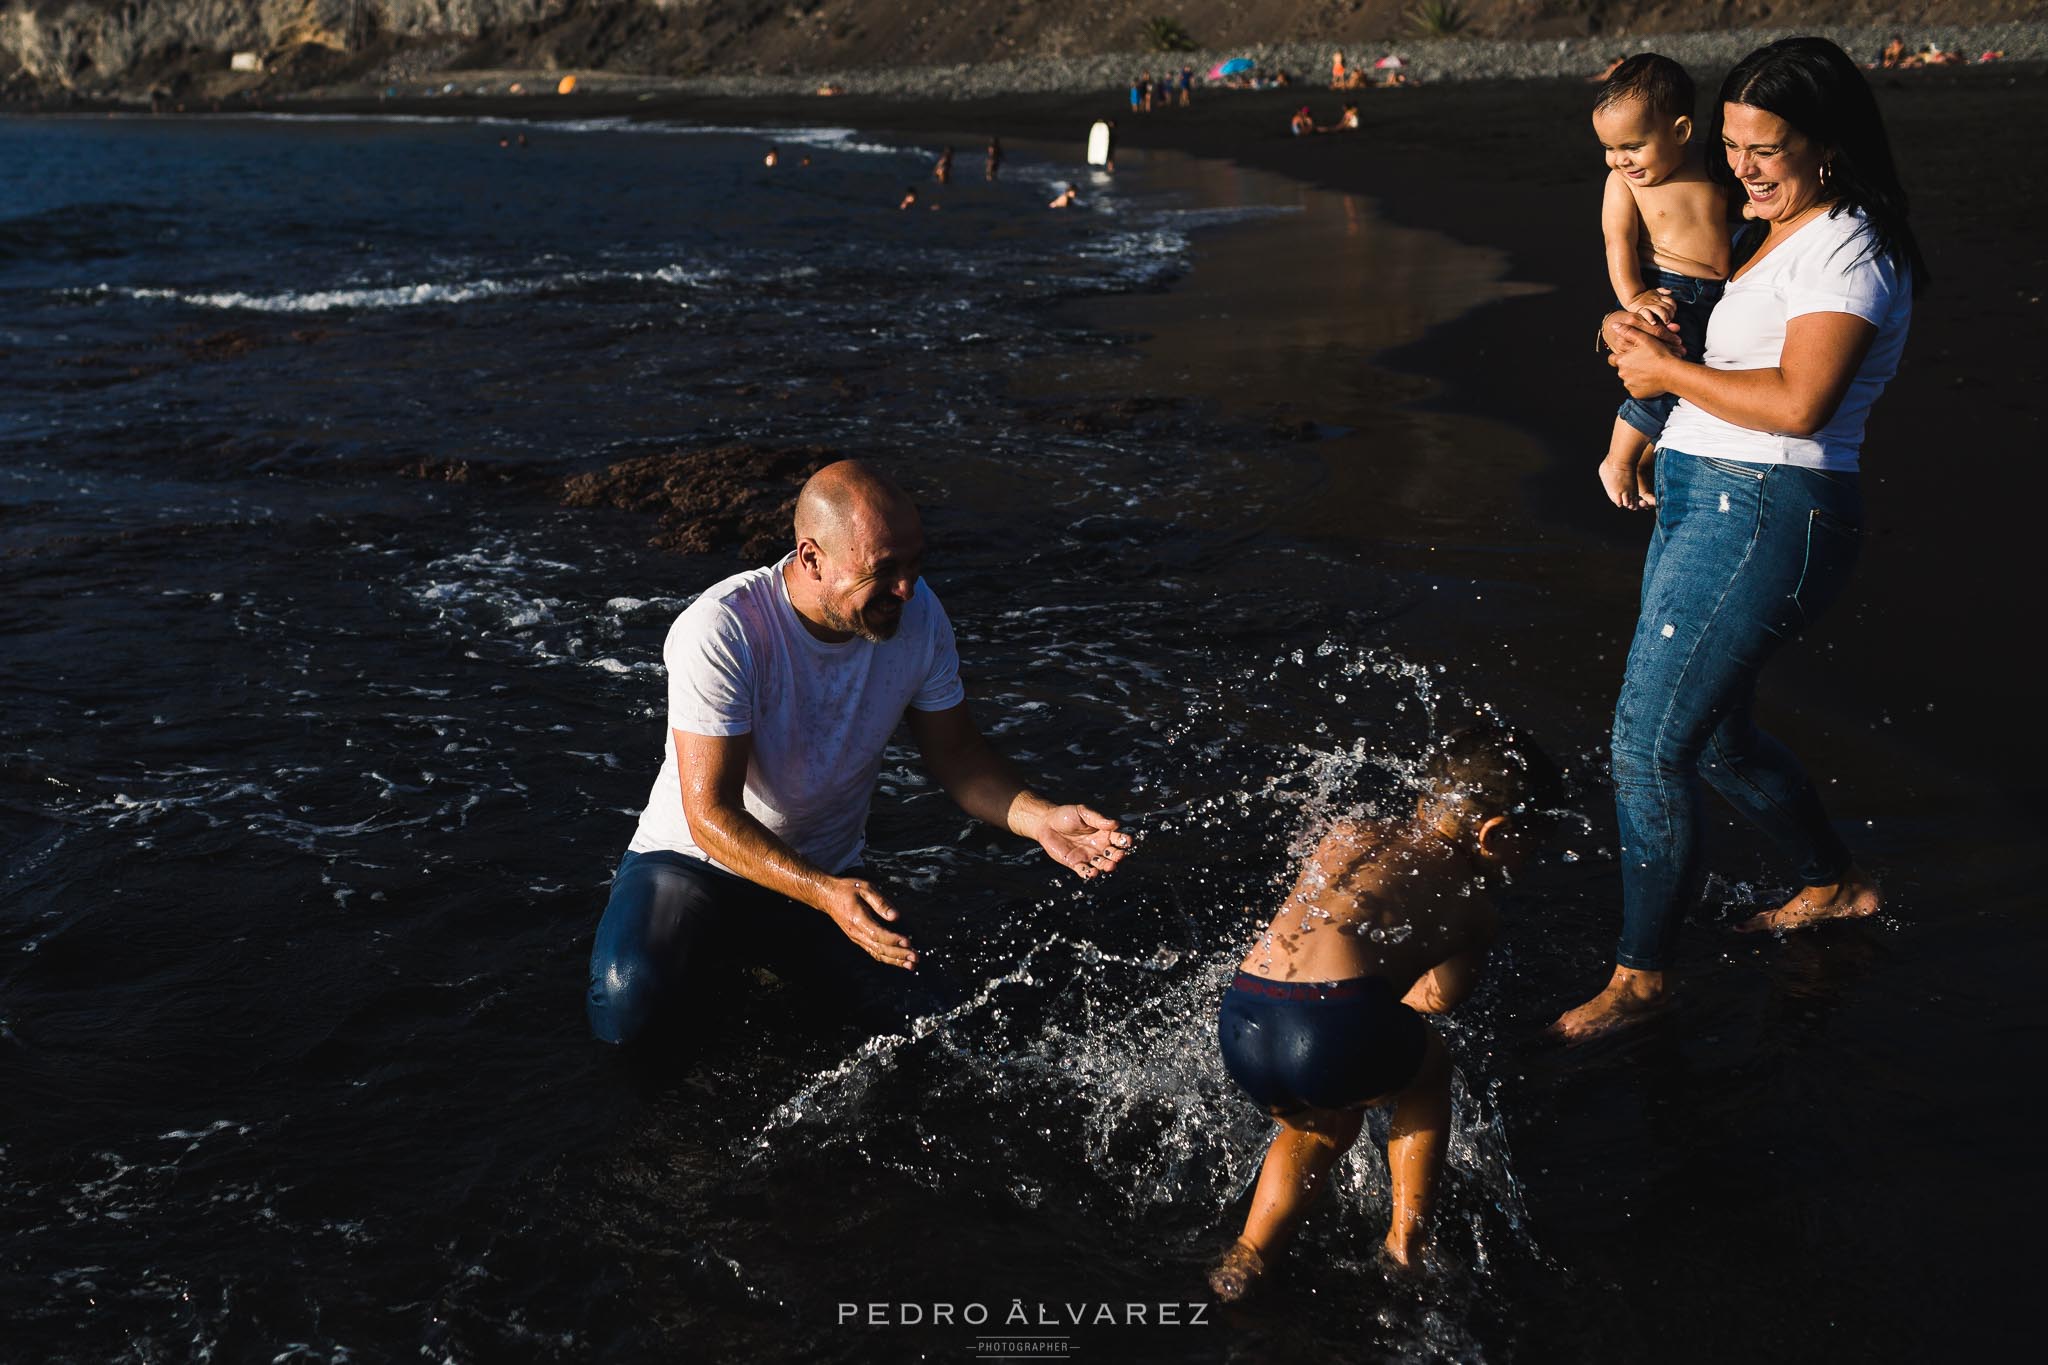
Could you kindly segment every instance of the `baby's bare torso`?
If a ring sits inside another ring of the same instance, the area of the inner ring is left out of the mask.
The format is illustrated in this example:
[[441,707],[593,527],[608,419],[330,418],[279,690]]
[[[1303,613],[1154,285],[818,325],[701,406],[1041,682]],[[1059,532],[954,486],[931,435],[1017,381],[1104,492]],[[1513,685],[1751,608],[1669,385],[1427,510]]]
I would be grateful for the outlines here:
[[1731,253],[1727,193],[1696,164],[1688,164],[1657,185],[1638,187],[1613,171],[1632,196],[1644,228],[1638,240],[1640,258],[1645,268],[1657,267],[1694,278],[1724,280],[1730,271]]
[[1399,996],[1435,966],[1488,940],[1495,911],[1474,883],[1464,859],[1448,842],[1384,823],[1359,823],[1334,829],[1308,859],[1290,895],[1240,964],[1240,970],[1273,980],[1332,981],[1364,976],[1386,977]]

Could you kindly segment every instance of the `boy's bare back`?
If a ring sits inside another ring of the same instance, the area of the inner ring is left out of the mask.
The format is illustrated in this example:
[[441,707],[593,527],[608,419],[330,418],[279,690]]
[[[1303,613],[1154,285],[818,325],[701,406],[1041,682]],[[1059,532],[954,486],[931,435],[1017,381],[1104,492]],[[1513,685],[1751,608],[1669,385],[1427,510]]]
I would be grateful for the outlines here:
[[1399,997],[1436,966],[1485,946],[1493,938],[1498,915],[1474,881],[1472,865],[1454,844],[1415,822],[1374,821],[1338,824],[1317,846],[1283,905],[1240,964],[1243,971],[1277,981],[1338,981],[1367,975],[1387,978]]
[[1636,240],[1643,269],[1661,268],[1694,278],[1724,280],[1731,267],[1728,193],[1708,177],[1697,149],[1689,146],[1683,167],[1655,185],[1636,185],[1618,170],[1608,173],[1607,195],[1628,194],[1643,227]]

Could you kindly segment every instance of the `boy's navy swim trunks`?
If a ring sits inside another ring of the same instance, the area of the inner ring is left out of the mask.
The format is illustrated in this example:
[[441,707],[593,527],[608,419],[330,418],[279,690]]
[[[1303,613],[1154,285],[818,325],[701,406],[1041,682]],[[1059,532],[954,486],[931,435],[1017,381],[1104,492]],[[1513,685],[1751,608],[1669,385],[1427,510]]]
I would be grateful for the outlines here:
[[1240,971],[1222,999],[1218,1027],[1223,1060],[1232,1078],[1255,1101],[1276,1115],[1306,1108],[1343,1109],[1405,1089],[1420,1070],[1430,1034],[1429,1026],[1395,996],[1390,982],[1380,977],[1361,977],[1332,982],[1279,982]]

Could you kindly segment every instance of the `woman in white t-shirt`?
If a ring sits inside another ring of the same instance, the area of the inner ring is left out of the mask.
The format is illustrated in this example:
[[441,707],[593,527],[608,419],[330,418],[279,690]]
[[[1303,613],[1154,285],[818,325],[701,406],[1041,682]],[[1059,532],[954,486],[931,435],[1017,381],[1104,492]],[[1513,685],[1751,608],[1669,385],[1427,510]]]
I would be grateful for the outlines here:
[[1753,52],[1724,80],[1710,134],[1726,155],[1709,161],[1715,177],[1741,190],[1754,220],[1737,244],[1736,267],[1707,327],[1704,364],[1685,363],[1664,338],[1627,313],[1611,314],[1604,328],[1618,375],[1634,397],[1678,396],[1657,451],[1655,526],[1612,741],[1624,891],[1624,927],[1612,978],[1597,997],[1560,1017],[1554,1029],[1574,1041],[1603,1033],[1661,1008],[1677,927],[1698,882],[1698,775],[1774,841],[1796,870],[1803,888],[1788,904],[1745,921],[1743,929],[1781,929],[1876,912],[1881,898],[1832,828],[1812,783],[1791,753],[1757,728],[1751,716],[1757,676],[1771,655],[1825,610],[1848,577],[1861,538],[1860,450],[1871,405],[1898,367],[1916,292],[1928,281],[1872,91],[1851,59],[1824,38],[1790,38]]

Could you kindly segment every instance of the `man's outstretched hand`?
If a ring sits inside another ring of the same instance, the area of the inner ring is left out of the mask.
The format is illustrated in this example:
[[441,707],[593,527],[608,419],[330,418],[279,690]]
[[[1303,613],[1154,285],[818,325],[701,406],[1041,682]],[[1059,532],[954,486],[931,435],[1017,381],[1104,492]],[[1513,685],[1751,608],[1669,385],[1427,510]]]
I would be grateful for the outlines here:
[[898,913],[871,883],[856,878],[838,878],[830,884],[820,908],[833,919],[845,936],[878,962],[910,970],[915,969],[917,957],[907,937],[890,930],[884,922],[897,920]]
[[1082,805],[1072,804],[1052,808],[1044,814],[1036,839],[1052,859],[1086,879],[1113,871],[1130,850],[1133,841],[1130,835],[1119,832],[1119,822]]

